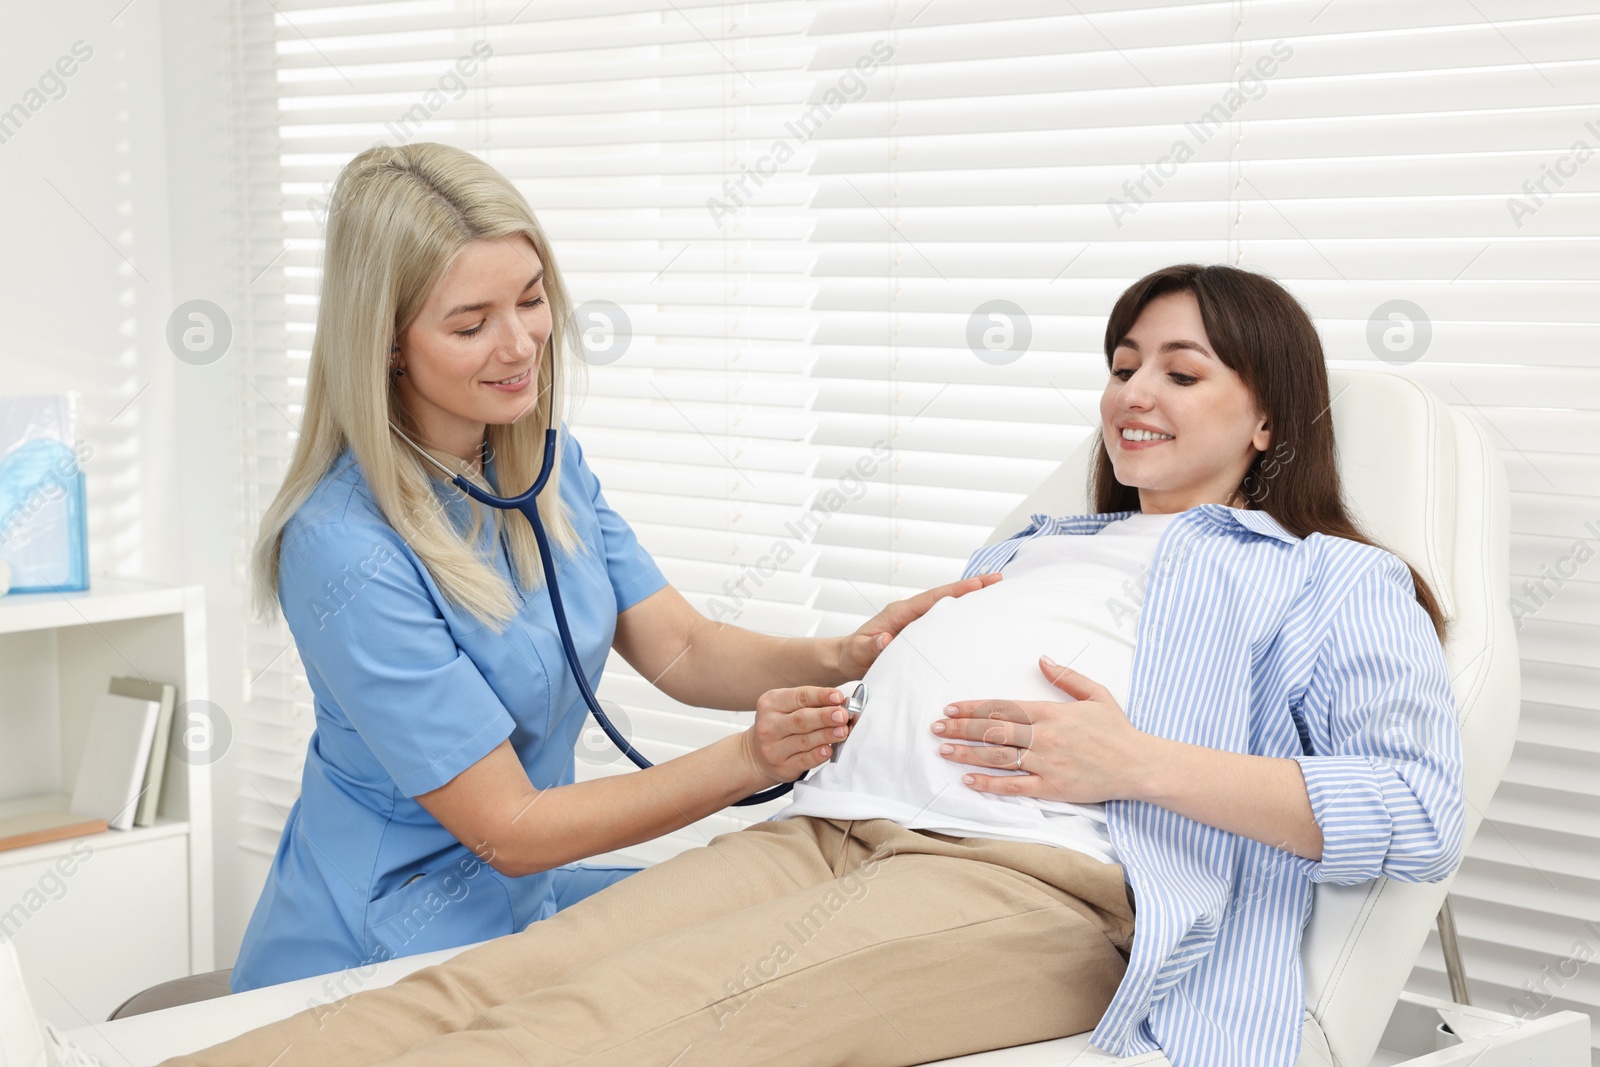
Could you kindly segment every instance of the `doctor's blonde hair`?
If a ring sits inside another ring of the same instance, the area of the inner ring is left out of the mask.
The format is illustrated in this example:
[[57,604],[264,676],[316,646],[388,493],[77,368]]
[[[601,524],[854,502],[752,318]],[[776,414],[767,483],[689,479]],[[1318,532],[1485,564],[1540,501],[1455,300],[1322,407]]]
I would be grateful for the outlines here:
[[[253,600],[257,615],[275,616],[283,529],[349,444],[380,512],[418,555],[443,595],[498,631],[516,614],[519,606],[510,585],[475,549],[483,525],[482,506],[474,504],[471,529],[458,534],[435,494],[435,482],[443,493],[461,493],[389,427],[389,420],[426,449],[418,427],[391,385],[390,354],[454,258],[469,242],[525,234],[542,263],[553,328],[538,365],[537,395],[550,397],[511,425],[487,425],[487,445],[494,459],[500,496],[517,495],[532,485],[542,460],[545,429],[565,409],[559,383],[565,381],[571,360],[556,371],[572,306],[547,238],[522,194],[495,168],[463,150],[431,142],[394,147],[376,146],[355,157],[340,173],[329,205],[321,291],[300,431],[286,477],[261,522],[252,560]],[[505,534],[511,563],[523,588],[536,588],[542,579],[538,547],[530,525],[491,508],[496,535]],[[561,552],[575,549],[579,541],[560,495],[561,442],[556,463],[537,506],[552,542]],[[429,449],[450,470],[462,466],[454,456]],[[470,479],[489,489],[480,475]]]

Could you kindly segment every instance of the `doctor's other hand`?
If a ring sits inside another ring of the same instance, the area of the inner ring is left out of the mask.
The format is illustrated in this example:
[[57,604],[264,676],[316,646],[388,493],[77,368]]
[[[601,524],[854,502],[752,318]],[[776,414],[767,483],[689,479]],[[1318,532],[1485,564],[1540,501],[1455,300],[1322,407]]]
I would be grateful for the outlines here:
[[[1074,699],[1069,702],[997,700],[956,701],[930,727],[940,745],[939,754],[948,761],[971,765],[972,773],[963,776],[963,784],[980,792],[1082,803],[1139,798],[1140,781],[1150,765],[1149,735],[1136,729],[1106,687],[1045,657],[1038,664],[1049,681]],[[985,774],[981,770],[1020,771],[1025,773]],[[952,741],[970,741],[978,744],[945,744]]]
[[958,597],[994,584],[1002,579],[1001,572],[992,572],[934,588],[906,599],[892,602],[851,634],[840,638],[839,669],[841,677],[847,680],[862,678],[883,649],[909,624],[919,618],[944,597]]
[[848,731],[844,694],[835,688],[805,686],[769,690],[757,700],[755,723],[742,734],[746,761],[761,781],[770,784],[794,781],[807,771],[827,761],[832,753],[831,743],[846,738]]

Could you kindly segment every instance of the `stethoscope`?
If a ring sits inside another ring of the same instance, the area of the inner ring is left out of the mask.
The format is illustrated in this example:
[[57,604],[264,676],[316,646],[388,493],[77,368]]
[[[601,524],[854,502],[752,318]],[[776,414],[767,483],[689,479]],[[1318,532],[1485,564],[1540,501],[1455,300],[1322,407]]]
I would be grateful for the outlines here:
[[[416,451],[448,476],[457,488],[479,502],[498,509],[520,511],[531,525],[539,548],[541,564],[566,662],[589,710],[609,739],[641,770],[655,766],[638,752],[611,722],[595,696],[585,675],[570,632],[557,581],[553,556],[537,506],[537,496],[544,487],[553,469],[558,430],[553,425],[546,430],[541,470],[531,487],[517,497],[505,498],[492,495],[451,470],[409,438],[390,420],[390,427]],[[788,794],[796,783],[807,778],[805,773],[800,778],[762,791],[735,802],[732,806],[756,805]],[[860,685],[846,706],[852,723],[865,704],[865,687]],[[830,760],[836,761],[841,742],[835,742]]]

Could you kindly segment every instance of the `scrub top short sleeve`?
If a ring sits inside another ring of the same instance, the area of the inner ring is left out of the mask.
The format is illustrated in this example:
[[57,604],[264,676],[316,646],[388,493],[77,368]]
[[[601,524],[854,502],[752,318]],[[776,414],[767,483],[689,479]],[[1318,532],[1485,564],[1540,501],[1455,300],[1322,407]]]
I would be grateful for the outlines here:
[[[507,740],[536,788],[555,788],[575,781],[575,748],[589,712],[565,659],[547,588],[513,586],[522,604],[503,630],[490,626],[443,595],[432,575],[379,509],[351,450],[346,448],[285,528],[279,574],[280,603],[300,651],[315,702],[316,727],[307,749],[300,794],[288,814],[267,881],[244,936],[229,984],[235,992],[517,932],[580,896],[557,869],[516,877],[482,863],[414,798],[442,786]],[[614,640],[617,615],[667,583],[622,517],[612,510],[570,435],[562,452],[559,492],[581,543],[575,552],[557,554],[556,566],[580,669],[596,687]],[[467,533],[474,510],[481,511],[478,550],[505,579],[512,578],[503,532],[488,509],[441,483],[436,495],[460,533]],[[587,888],[622,869],[608,869],[584,880]],[[448,887],[459,883],[471,896],[451,897]],[[522,516],[510,513],[498,522],[523,523]],[[434,914],[430,901],[449,904]]]
[[461,650],[435,603],[436,592],[394,530],[386,525],[291,523],[284,535],[279,599],[307,670],[316,670],[340,710],[402,792],[411,797],[437,789],[489,753],[514,730],[513,718],[472,660]]
[[607,503],[597,477],[586,463],[581,446],[575,438],[566,436],[565,447],[575,455],[574,471],[586,496],[592,501],[605,546],[607,574],[616,597],[616,610],[620,613],[667,585],[665,577],[648,552],[643,549],[629,524]]

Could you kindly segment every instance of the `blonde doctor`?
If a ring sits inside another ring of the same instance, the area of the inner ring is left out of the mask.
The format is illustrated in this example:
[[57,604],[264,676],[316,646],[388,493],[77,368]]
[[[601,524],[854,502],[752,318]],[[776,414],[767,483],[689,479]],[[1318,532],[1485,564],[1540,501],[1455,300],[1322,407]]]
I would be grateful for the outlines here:
[[234,992],[515,932],[635,871],[576,862],[657,837],[821,764],[846,732],[839,683],[862,676],[887,642],[940,598],[979,589],[994,577],[970,579],[891,604],[850,636],[777,639],[706,619],[674,589],[603,494],[578,442],[562,424],[557,465],[540,499],[575,644],[592,685],[613,648],[658,689],[687,705],[757,712],[752,727],[647,770],[574,783],[574,753],[587,711],[563,658],[530,527],[466,499],[399,435],[503,497],[533,483],[548,422],[559,410],[569,298],[548,241],[525,200],[505,177],[467,152],[433,143],[364,151],[340,173],[330,208],[321,296],[300,433],[284,482],[262,522],[253,562],[258,609],[281,608],[307,672],[317,715],[302,780],[231,978]]

